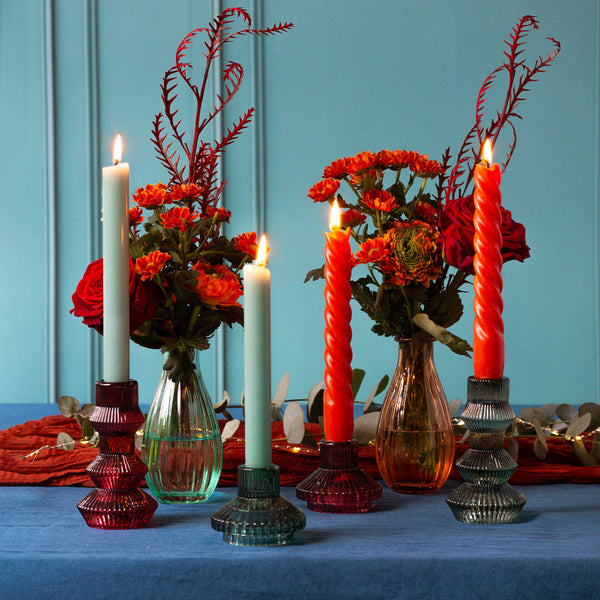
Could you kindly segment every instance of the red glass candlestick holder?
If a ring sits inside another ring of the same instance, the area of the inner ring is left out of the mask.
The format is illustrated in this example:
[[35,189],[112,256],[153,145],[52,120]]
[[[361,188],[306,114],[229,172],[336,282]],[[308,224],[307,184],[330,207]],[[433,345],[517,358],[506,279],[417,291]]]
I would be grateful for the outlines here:
[[110,383],[102,381],[96,383],[95,398],[96,406],[90,418],[90,422],[98,433],[100,453],[86,470],[96,488],[78,503],[78,508],[88,526],[100,529],[129,529],[147,526],[159,504],[151,496],[139,488],[148,468],[135,453],[135,434],[144,421],[143,415],[138,405],[138,386],[136,381],[131,380],[123,383]]
[[315,471],[301,482],[296,489],[296,494],[298,498],[307,502],[307,508],[316,512],[339,513],[350,513],[365,512],[371,509],[375,501],[381,497],[383,492],[382,486],[362,470],[358,465],[358,445],[357,441],[331,442],[323,440],[320,444],[320,468]]

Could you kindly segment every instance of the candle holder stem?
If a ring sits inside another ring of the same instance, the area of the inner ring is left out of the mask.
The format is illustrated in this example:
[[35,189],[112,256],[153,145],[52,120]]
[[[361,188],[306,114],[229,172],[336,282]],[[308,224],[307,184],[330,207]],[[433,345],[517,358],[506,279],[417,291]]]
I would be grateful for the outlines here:
[[144,422],[144,417],[138,405],[138,386],[136,380],[122,383],[110,383],[102,381],[96,383],[96,406],[89,420],[100,436],[100,453],[86,470],[96,488],[81,500],[77,506],[88,526],[100,529],[127,529],[143,527],[149,523],[158,505],[156,501],[139,487],[147,470],[144,464],[135,452],[135,433]]
[[382,496],[383,491],[382,486],[363,471],[358,465],[358,445],[357,441],[337,442],[331,442],[323,440],[320,444],[320,468],[315,471],[301,482],[296,489],[296,494],[298,498],[307,502],[307,508],[316,512],[339,513],[352,513],[365,512],[371,509],[374,502]]
[[456,465],[465,482],[447,497],[447,502],[457,520],[468,523],[481,524],[498,524],[515,522],[526,501],[525,496],[506,483],[518,465],[504,448],[504,433],[515,417],[508,400],[509,392],[509,379],[505,377],[500,379],[480,379],[468,377],[467,402],[461,416],[470,432],[470,449],[456,461]]
[[214,529],[223,533],[223,540],[233,545],[246,546],[270,546],[287,544],[292,541],[295,533],[305,527],[306,519],[302,511],[280,495],[280,468],[276,465],[266,468],[252,468],[241,464],[238,468],[238,495],[211,517],[211,525]]

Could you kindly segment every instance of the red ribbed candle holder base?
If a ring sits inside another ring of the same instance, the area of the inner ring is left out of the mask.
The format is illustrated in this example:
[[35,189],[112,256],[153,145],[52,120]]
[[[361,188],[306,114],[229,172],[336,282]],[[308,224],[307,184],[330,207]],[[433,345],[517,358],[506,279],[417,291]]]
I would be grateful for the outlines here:
[[320,467],[299,484],[296,489],[296,494],[298,498],[307,502],[307,508],[316,512],[337,513],[351,513],[366,512],[371,509],[375,501],[381,498],[383,491],[382,486],[363,471],[358,465],[358,445],[357,441],[339,442],[330,442],[325,440],[320,442]]
[[89,465],[86,470],[96,488],[78,503],[78,508],[88,526],[100,529],[129,529],[147,526],[159,504],[148,494],[139,488],[147,470],[145,465],[135,453],[135,434],[144,421],[143,415],[138,405],[138,389],[137,382],[131,380],[123,383],[109,383],[101,381],[96,383],[96,406],[89,420],[100,436],[100,453]]

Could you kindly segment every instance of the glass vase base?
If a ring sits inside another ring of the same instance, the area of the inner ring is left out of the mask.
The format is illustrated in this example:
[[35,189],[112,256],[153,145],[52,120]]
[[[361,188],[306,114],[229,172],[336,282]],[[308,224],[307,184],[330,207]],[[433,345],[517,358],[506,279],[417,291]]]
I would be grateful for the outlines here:
[[458,521],[473,524],[502,524],[515,522],[526,502],[525,496],[513,488],[510,484],[494,485],[464,483],[448,496],[446,500],[453,514]]
[[342,442],[320,441],[320,468],[315,471],[301,482],[296,489],[296,494],[298,498],[307,502],[307,508],[315,512],[334,513],[349,513],[368,512],[373,506],[374,502],[382,497],[383,489],[381,485],[358,467],[358,445],[356,441]]
[[89,527],[100,529],[132,529],[144,527],[149,523],[158,505],[152,497],[141,489],[127,490],[116,490],[94,489],[78,503],[77,507]]
[[222,533],[224,541],[233,545],[244,546],[277,546],[291,543],[296,532],[302,530],[306,524],[306,518],[302,511],[280,495],[280,469],[276,464],[268,468],[252,468],[241,464],[238,468],[238,495],[211,517],[211,527]]

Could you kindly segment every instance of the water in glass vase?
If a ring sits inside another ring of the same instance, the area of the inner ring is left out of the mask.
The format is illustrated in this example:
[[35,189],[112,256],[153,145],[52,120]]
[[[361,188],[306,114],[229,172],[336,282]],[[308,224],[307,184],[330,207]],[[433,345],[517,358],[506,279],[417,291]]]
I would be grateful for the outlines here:
[[146,480],[150,489],[157,499],[164,503],[187,503],[204,502],[212,495],[219,479],[221,458],[218,450],[220,439],[220,432],[218,431],[196,437],[168,438],[149,435],[146,441],[147,447],[145,452],[148,470]]
[[423,494],[435,492],[446,480],[452,467],[454,455],[454,434],[447,431],[433,430],[423,431],[391,430],[381,429],[378,435],[377,455],[378,464],[383,478],[389,487],[396,492],[402,493]]

